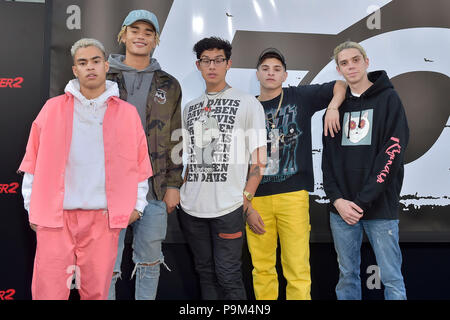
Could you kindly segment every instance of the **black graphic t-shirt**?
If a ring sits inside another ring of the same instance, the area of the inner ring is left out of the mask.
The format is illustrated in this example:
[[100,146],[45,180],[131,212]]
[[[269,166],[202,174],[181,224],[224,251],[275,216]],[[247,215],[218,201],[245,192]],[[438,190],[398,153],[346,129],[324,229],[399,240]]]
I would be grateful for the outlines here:
[[311,127],[311,118],[315,112],[326,108],[333,96],[334,81],[320,85],[311,85],[283,88],[283,98],[281,106],[277,114],[277,109],[280,101],[281,95],[271,100],[262,102],[266,117],[268,163],[265,173],[255,195],[264,196],[297,191],[301,190],[314,191],[314,182],[312,156]]

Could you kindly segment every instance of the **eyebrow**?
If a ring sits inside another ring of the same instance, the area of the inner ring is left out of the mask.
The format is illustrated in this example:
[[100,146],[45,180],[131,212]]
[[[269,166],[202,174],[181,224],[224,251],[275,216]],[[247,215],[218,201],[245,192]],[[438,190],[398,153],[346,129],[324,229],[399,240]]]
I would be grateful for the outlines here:
[[[152,28],[152,27],[145,27],[145,31],[157,32]],[[130,26],[130,28],[138,30],[139,28],[136,26]]]
[[[275,67],[282,67],[280,68],[284,67],[280,64],[276,64],[272,66]],[[261,64],[261,67],[270,67],[270,65],[266,64]]]
[[[89,59],[83,58],[80,58],[75,61],[79,62],[88,61]],[[91,58],[90,59],[90,60],[102,59],[101,58],[101,56],[95,56]]]
[[363,57],[361,56],[363,55],[359,54],[357,55],[356,55],[352,57],[351,57],[348,59],[344,59],[339,62],[341,62],[348,61],[346,60],[351,60],[357,57]]
[[203,55],[199,58],[203,58],[214,59],[222,57],[225,58],[225,56],[223,55],[219,55],[213,58],[210,57],[206,55]]

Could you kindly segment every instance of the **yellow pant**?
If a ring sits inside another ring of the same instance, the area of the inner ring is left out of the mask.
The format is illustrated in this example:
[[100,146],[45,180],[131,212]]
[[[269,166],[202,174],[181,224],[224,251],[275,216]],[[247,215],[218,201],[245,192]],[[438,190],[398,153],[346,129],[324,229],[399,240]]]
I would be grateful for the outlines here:
[[266,232],[260,236],[253,232],[246,226],[248,247],[251,255],[253,266],[253,283],[256,300],[276,300],[278,296],[278,277],[276,269],[276,258],[277,240],[279,235],[281,248],[281,262],[284,276],[287,282],[286,295],[286,300],[310,300],[311,278],[310,274],[309,249],[310,227],[309,214],[309,195],[306,190],[268,196],[256,197],[252,200],[252,205],[260,214],[264,222]]

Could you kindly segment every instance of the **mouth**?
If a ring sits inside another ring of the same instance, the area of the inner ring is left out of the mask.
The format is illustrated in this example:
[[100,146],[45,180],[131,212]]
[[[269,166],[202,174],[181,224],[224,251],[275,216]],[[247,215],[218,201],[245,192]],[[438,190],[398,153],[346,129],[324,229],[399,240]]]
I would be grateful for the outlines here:
[[142,42],[135,42],[133,43],[136,47],[141,48],[146,47],[147,45],[146,43]]
[[92,80],[97,78],[97,75],[95,74],[89,74],[85,77],[88,79]]
[[217,77],[217,74],[213,73],[209,73],[207,74],[208,78],[213,78]]

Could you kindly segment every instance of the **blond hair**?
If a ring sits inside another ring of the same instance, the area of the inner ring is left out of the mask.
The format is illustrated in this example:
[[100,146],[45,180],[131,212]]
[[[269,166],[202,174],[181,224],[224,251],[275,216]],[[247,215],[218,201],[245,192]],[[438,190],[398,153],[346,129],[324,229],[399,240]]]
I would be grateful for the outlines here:
[[89,38],[82,38],[74,43],[71,48],[71,54],[73,59],[78,49],[93,46],[97,47],[102,53],[105,60],[106,60],[106,51],[104,45],[99,41],[95,39]]
[[[123,34],[126,32],[127,28],[127,26],[123,26],[118,34],[117,39],[117,40],[120,45],[122,38]],[[159,45],[160,41],[159,35],[155,30],[155,39],[156,45]]]
[[338,54],[342,51],[346,49],[355,49],[359,50],[362,55],[364,60],[365,60],[367,59],[367,55],[363,47],[357,43],[352,41],[345,41],[337,46],[334,50],[333,53],[333,57],[337,65],[338,65]]

